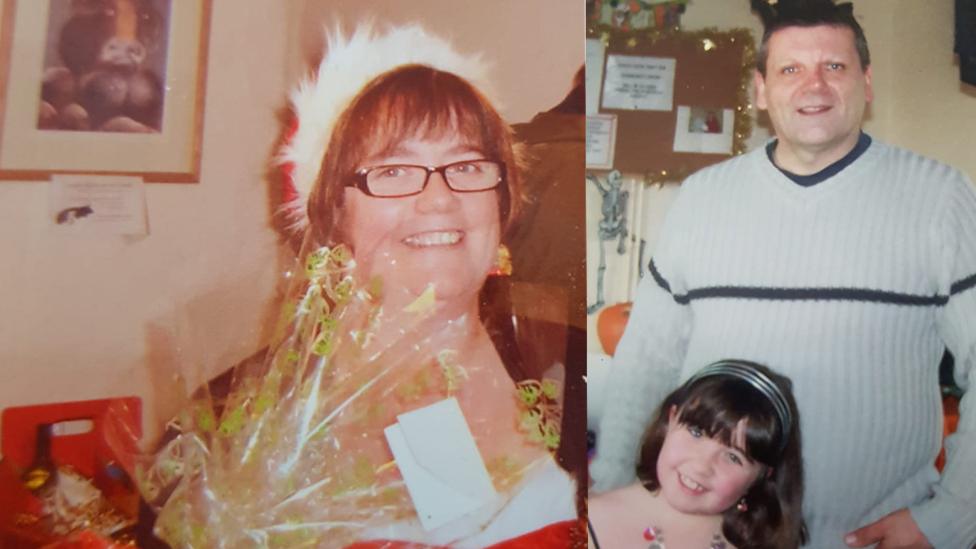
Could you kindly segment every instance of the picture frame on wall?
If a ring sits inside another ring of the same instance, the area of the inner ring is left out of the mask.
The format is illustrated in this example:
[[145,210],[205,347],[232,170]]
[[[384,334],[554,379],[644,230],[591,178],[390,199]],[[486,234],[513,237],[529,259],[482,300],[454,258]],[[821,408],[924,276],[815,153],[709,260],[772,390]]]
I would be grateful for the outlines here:
[[141,176],[145,181],[187,183],[199,181],[207,55],[212,0],[3,0],[0,24],[0,180],[49,180],[53,174],[75,173]]

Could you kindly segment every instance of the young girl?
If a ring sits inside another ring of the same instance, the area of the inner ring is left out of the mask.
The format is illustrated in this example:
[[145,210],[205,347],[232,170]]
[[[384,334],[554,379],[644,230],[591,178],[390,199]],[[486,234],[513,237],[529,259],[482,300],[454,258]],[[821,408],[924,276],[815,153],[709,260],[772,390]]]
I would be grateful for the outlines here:
[[806,541],[800,506],[803,497],[799,418],[789,379],[774,373],[762,365],[729,359],[705,367],[664,399],[647,433],[638,470],[639,482],[589,499],[590,547],[620,549],[791,549]]

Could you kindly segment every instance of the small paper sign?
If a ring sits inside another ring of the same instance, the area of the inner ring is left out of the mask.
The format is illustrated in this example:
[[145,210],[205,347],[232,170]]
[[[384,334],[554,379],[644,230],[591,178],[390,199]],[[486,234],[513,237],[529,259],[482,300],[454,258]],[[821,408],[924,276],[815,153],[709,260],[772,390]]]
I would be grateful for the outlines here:
[[603,91],[602,107],[609,109],[667,111],[673,110],[673,92],[675,75],[676,59],[645,56],[621,55],[607,55],[606,74]]
[[59,230],[110,235],[144,235],[148,233],[143,182],[141,178],[128,176],[84,175],[54,175],[51,182],[49,205],[50,223]]

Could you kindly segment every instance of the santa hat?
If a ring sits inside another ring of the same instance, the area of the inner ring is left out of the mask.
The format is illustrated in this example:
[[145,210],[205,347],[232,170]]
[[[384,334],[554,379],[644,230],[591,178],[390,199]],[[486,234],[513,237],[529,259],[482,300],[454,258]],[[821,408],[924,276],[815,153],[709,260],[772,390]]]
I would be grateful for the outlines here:
[[371,24],[360,26],[348,39],[338,30],[326,34],[326,52],[316,74],[301,82],[290,98],[295,119],[289,140],[284,144],[278,159],[286,176],[283,208],[291,230],[302,231],[308,224],[307,204],[310,193],[318,178],[334,125],[337,120],[363,88],[378,76],[403,65],[418,64],[460,76],[490,97],[490,86],[487,80],[488,67],[479,55],[462,55],[447,41],[429,34],[416,24],[392,28],[383,33],[375,31]]

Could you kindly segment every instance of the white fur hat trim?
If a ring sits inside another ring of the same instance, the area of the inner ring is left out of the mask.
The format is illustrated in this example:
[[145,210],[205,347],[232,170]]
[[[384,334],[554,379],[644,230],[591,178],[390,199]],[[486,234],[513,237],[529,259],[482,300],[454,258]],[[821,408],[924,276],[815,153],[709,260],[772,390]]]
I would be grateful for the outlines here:
[[385,34],[375,32],[372,25],[361,25],[347,40],[339,29],[326,34],[326,51],[316,75],[303,81],[291,95],[291,103],[298,120],[298,128],[291,140],[283,148],[278,159],[281,164],[293,164],[292,181],[298,197],[282,206],[291,228],[297,231],[303,230],[308,224],[307,204],[309,195],[318,177],[334,124],[356,95],[376,77],[397,67],[409,64],[420,64],[463,77],[491,99],[487,77],[488,67],[479,55],[466,56],[456,51],[447,41],[429,34],[417,24],[389,29]]

